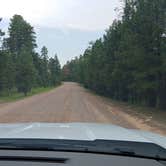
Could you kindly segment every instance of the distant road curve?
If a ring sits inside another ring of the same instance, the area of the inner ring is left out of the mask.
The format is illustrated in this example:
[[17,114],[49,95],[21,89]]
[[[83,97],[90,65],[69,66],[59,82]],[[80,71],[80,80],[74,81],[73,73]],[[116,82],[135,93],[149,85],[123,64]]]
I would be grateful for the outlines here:
[[0,105],[0,123],[4,123],[27,122],[89,122],[106,123],[110,123],[118,125],[129,128],[138,129],[153,131],[166,135],[166,130],[165,130],[151,126],[149,126],[128,114],[114,106],[111,102],[102,97],[93,94],[76,83],[69,82],[65,82],[59,87],[52,90],[48,92],[32,96],[16,102],[4,104]]

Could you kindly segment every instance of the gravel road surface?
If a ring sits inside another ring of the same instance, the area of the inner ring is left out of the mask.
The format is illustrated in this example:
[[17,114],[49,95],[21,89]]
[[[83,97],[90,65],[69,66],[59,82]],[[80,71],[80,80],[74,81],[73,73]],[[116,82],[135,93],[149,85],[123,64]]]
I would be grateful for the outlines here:
[[117,106],[116,107],[108,100],[104,98],[91,93],[87,90],[82,87],[77,83],[65,82],[60,86],[48,92],[32,96],[19,101],[14,102],[12,103],[0,104],[0,123],[4,123],[27,122],[89,122],[106,123],[110,123],[118,125],[129,128],[140,129],[157,132],[166,135],[166,130],[162,129],[156,127],[150,126],[138,119],[130,115],[123,111]]

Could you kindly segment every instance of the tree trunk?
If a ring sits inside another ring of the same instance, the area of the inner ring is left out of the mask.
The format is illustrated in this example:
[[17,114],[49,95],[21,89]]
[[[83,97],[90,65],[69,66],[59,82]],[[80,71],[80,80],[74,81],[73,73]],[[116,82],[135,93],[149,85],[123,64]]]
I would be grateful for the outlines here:
[[147,98],[148,101],[147,102],[148,106],[152,107],[156,107],[157,100],[157,96],[155,91],[154,90],[150,90],[148,94],[148,100]]
[[162,109],[166,109],[166,79],[163,79],[160,84],[159,86],[158,99],[158,108]]

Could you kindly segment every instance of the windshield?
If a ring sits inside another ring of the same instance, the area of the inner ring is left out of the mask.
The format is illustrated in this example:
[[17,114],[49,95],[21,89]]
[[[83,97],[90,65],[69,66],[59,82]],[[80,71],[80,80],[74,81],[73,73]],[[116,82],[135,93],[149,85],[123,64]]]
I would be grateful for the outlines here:
[[91,141],[100,140],[108,140],[153,143],[166,149],[166,34],[166,0],[70,0],[30,0],[26,1],[18,0],[6,0],[1,2],[0,19],[0,139],[13,139],[17,138],[30,139],[58,139],[87,140]]

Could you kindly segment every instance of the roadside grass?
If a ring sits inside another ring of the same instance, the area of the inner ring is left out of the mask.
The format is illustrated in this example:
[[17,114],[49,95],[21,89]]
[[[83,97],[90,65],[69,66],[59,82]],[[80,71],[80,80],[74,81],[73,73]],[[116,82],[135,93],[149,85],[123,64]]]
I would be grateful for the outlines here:
[[10,102],[15,101],[26,98],[27,97],[34,96],[32,95],[38,94],[49,91],[57,87],[57,86],[53,87],[46,87],[46,88],[44,87],[32,88],[31,92],[28,93],[26,97],[23,93],[20,93],[16,91],[12,92],[12,94],[4,96],[0,96],[0,103]]

